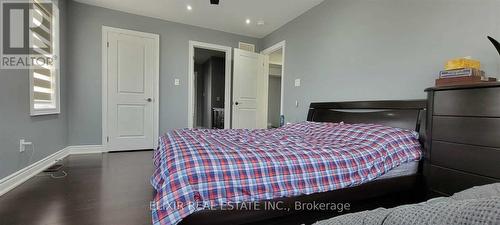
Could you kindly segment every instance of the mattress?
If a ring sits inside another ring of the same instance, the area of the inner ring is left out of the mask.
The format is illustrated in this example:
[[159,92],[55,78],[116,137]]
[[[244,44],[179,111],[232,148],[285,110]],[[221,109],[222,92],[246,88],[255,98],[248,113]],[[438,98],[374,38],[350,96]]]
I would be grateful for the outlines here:
[[398,177],[408,176],[417,174],[419,165],[419,161],[414,161],[410,162],[404,163],[388,171],[388,172],[377,178],[374,180],[381,180],[393,178]]

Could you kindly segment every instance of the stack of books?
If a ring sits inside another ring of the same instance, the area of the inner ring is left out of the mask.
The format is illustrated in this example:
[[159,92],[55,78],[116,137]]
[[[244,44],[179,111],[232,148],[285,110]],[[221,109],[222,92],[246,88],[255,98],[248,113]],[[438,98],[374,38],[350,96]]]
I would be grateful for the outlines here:
[[448,61],[446,65],[444,70],[439,73],[439,79],[436,79],[436,86],[461,85],[468,84],[472,84],[484,82],[489,82],[496,81],[496,78],[490,78],[486,77],[485,72],[480,69],[480,62],[476,60],[463,58],[459,59],[455,59]]

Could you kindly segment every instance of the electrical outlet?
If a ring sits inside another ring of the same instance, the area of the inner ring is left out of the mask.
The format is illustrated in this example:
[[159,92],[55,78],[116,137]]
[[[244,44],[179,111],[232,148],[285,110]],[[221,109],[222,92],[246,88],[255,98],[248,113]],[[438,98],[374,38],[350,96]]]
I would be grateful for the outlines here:
[[295,79],[295,87],[300,87],[301,85],[301,79]]
[[180,84],[180,79],[174,79],[174,84],[175,86],[179,86]]

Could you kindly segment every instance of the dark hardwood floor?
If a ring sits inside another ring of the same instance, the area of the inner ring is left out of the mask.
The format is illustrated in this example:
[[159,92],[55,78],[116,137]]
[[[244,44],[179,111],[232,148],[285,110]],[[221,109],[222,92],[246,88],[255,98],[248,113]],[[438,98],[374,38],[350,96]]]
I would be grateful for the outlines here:
[[0,197],[0,225],[134,225],[151,224],[151,216],[148,203],[152,200],[154,192],[149,180],[153,170],[151,151],[142,151],[140,152],[112,153],[68,156],[64,161],[63,170],[68,174],[66,178],[55,179],[44,173],[40,174]]
[[[42,173],[24,183],[11,191],[0,197],[0,225],[140,225],[151,224],[151,213],[149,209],[149,204],[155,194],[149,180],[153,172],[152,157],[152,151],[141,151],[139,152],[128,152],[81,155],[73,155],[66,158],[62,170],[68,173],[66,177],[59,179],[52,178],[50,174]],[[324,214],[309,213],[277,218],[265,222],[253,223],[247,225],[291,225],[310,224],[322,219],[331,218],[333,214]],[[384,199],[374,201],[377,205],[360,205],[358,211],[384,206],[390,207],[404,203],[401,196],[394,196],[394,200],[383,203]],[[62,174],[57,172],[57,176]]]

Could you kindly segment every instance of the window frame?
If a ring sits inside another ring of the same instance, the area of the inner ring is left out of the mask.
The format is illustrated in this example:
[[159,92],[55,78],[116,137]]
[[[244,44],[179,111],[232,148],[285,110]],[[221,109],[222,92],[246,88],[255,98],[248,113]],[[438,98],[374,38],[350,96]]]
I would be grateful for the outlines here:
[[[60,100],[60,36],[60,14],[59,9],[58,0],[52,0],[53,8],[52,22],[53,32],[53,56],[57,57],[54,61],[54,66],[51,70],[52,83],[52,87],[55,89],[52,96],[54,99],[55,108],[35,108],[34,89],[34,73],[35,69],[31,67],[29,68],[30,92],[30,116],[52,115],[61,113]],[[28,18],[32,19],[31,14]],[[32,37],[30,34],[30,43]]]

